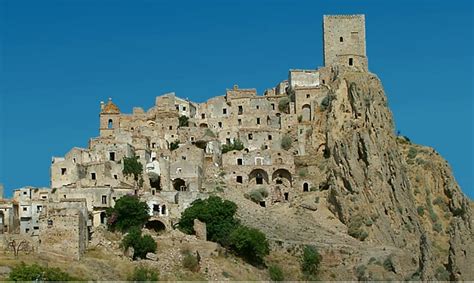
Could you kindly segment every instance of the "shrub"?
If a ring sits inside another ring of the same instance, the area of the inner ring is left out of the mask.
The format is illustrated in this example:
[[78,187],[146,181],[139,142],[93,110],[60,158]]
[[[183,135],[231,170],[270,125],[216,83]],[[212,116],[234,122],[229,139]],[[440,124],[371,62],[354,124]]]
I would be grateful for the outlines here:
[[223,154],[233,150],[237,150],[239,151],[245,148],[242,142],[238,139],[237,139],[232,142],[233,143],[228,144],[224,144],[222,147],[222,152]]
[[138,197],[129,195],[125,195],[116,201],[115,206],[107,209],[108,223],[108,228],[113,231],[117,229],[120,231],[125,232],[129,229],[133,227],[141,227],[148,221],[149,217],[149,208],[146,202],[141,202]]
[[190,251],[186,251],[182,260],[182,266],[187,269],[193,272],[197,272],[199,269],[199,262],[197,256],[194,256]]
[[27,265],[22,261],[20,264],[12,268],[10,273],[8,279],[12,281],[78,281],[79,279],[73,277],[67,273],[62,271],[58,268],[54,268],[44,267],[37,264]]
[[171,151],[175,150],[179,148],[179,142],[180,144],[179,140],[175,140],[174,142],[170,143],[170,151]]
[[333,96],[329,95],[325,96],[321,102],[320,107],[321,111],[325,111],[330,105],[332,100],[333,100]]
[[159,281],[159,272],[149,268],[142,266],[138,266],[140,267],[135,267],[133,273],[129,276],[128,281],[141,282]]
[[133,247],[134,251],[133,259],[141,258],[144,259],[147,253],[151,252],[155,252],[157,247],[156,241],[149,235],[142,235],[141,230],[138,228],[134,227],[130,229],[128,234],[123,238],[122,242],[122,246],[126,251],[129,247]]
[[362,226],[364,222],[364,218],[360,215],[355,215],[354,217],[349,220],[348,229],[348,233],[349,235],[362,241],[366,239],[368,235],[366,231],[362,229]]
[[318,275],[319,270],[322,257],[314,246],[305,246],[302,257],[301,262],[301,268],[303,273],[308,280],[316,280]]
[[178,118],[179,122],[179,127],[188,127],[189,123],[189,117],[183,115]]
[[135,157],[125,157],[123,158],[124,168],[121,172],[125,175],[133,175],[135,181],[139,181],[138,180],[141,175],[143,171],[143,167],[141,163],[138,160],[138,156],[133,156]]
[[411,146],[408,152],[408,155],[407,155],[409,159],[414,159],[416,156],[418,152],[416,148],[412,147]]
[[433,230],[437,232],[437,233],[441,233],[443,231],[442,226],[440,222],[436,222],[433,226]]
[[205,136],[214,137],[216,137],[215,133],[210,129],[208,127],[205,131]]
[[393,263],[392,257],[391,255],[389,256],[384,260],[383,265],[384,269],[390,272],[395,272],[394,264]]
[[281,143],[281,147],[285,150],[289,150],[291,148],[292,142],[292,138],[290,136],[286,135],[285,134],[282,138]]
[[183,212],[178,226],[180,230],[188,234],[194,233],[193,224],[194,226],[194,219],[198,219],[201,221],[206,223],[207,233],[209,240],[225,245],[228,244],[228,238],[233,229],[237,226],[238,222],[234,217],[237,207],[235,203],[227,200],[223,200],[219,197],[215,196],[211,196],[205,200],[199,199],[195,201]]
[[419,216],[424,216],[424,207],[422,206],[418,206],[417,208],[417,212]]
[[230,234],[230,240],[232,249],[239,255],[246,259],[249,262],[253,264],[259,264],[263,263],[264,256],[269,254],[269,245],[265,235],[257,229],[240,225]]
[[289,104],[290,101],[288,97],[283,97],[285,98],[280,99],[278,104],[278,108],[280,112],[284,112],[286,113],[288,112]]
[[273,281],[284,281],[284,277],[282,269],[277,265],[271,265],[268,270],[269,272],[270,279]]
[[268,191],[264,188],[253,189],[249,194],[249,197],[253,202],[258,203],[261,201],[263,201],[267,196],[268,198]]
[[300,114],[297,118],[298,122],[302,122],[303,116],[301,115]]

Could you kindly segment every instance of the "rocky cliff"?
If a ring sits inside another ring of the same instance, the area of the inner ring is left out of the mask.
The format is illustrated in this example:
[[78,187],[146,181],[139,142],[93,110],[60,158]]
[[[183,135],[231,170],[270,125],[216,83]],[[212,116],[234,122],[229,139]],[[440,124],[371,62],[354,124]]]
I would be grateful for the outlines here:
[[321,119],[315,122],[310,138],[313,145],[323,145],[309,149],[310,156],[297,159],[297,167],[306,171],[314,184],[320,184],[319,188],[294,200],[290,206],[275,206],[265,209],[255,208],[236,194],[224,193],[224,197],[230,198],[239,204],[239,214],[243,222],[264,230],[276,247],[297,254],[301,246],[307,244],[316,245],[323,253],[323,279],[373,279],[472,280],[474,276],[472,269],[474,265],[472,215],[470,203],[457,184],[446,161],[433,149],[413,144],[408,139],[394,135],[394,123],[381,82],[374,74],[339,68],[329,70],[332,79],[327,85],[330,90],[324,106],[319,109]]

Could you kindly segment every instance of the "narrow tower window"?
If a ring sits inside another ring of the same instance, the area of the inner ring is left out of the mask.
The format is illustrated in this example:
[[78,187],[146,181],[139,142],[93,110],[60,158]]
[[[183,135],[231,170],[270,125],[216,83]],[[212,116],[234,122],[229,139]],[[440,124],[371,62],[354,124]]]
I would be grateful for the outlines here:
[[343,37],[341,37],[339,38],[340,42],[343,42]]
[[113,121],[114,120],[110,119],[108,121],[108,129],[112,129],[113,127]]
[[349,66],[353,66],[353,58],[349,58]]

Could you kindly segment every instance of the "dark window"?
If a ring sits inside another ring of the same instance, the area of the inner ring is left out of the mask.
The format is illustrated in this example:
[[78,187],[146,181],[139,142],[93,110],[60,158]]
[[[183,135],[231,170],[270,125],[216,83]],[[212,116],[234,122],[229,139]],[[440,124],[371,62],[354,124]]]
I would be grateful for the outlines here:
[[306,98],[310,98],[310,94],[306,94]]
[[67,169],[65,168],[61,168],[61,175],[66,175]]
[[23,207],[23,211],[27,211],[27,207]]
[[257,111],[259,109],[259,105],[257,105],[256,107]]
[[174,128],[171,126],[169,126],[169,130],[172,130]]
[[186,156],[182,156],[182,160],[186,160]]
[[113,121],[114,120],[110,119],[108,121],[108,129],[112,129],[113,127]]
[[107,204],[107,196],[103,195],[101,200],[102,202],[102,204]]
[[340,42],[343,42],[343,37],[341,37],[339,38]]
[[226,138],[226,144],[230,144],[231,143],[231,139],[230,138]]
[[175,109],[179,111],[179,105],[174,106],[177,108]]
[[223,108],[223,114],[227,114],[227,109],[225,108]]
[[286,201],[288,201],[289,197],[289,193],[288,192],[284,193],[285,202]]
[[243,165],[243,161],[240,157],[238,160],[237,158],[237,165]]
[[186,107],[184,105],[182,108],[183,111],[186,111]]
[[222,127],[222,122],[218,122],[218,125],[221,129]]
[[241,125],[242,124],[242,120],[240,119],[238,119],[238,125]]
[[242,176],[237,176],[236,178],[236,182],[239,183],[243,183],[243,179]]
[[253,135],[251,134],[252,133],[248,134],[248,139],[251,140],[253,139]]
[[353,66],[353,58],[349,58],[349,66]]
[[239,105],[238,108],[238,115],[241,115],[243,112],[243,106]]
[[268,135],[268,140],[272,140],[272,135]]
[[152,195],[155,195],[155,190],[152,190]]
[[308,183],[304,183],[303,186],[303,190],[304,192],[308,192],[309,190],[309,184]]
[[202,119],[205,119],[205,113],[202,113],[201,116]]
[[257,118],[257,123],[259,126],[260,122],[260,118]]
[[111,161],[115,161],[115,152],[110,152],[109,155],[109,160]]
[[51,220],[47,220],[48,226],[52,226],[53,225],[53,221]]
[[116,175],[114,175],[114,179],[116,179],[117,181],[118,177],[117,175]]
[[152,143],[152,148],[155,148],[156,147],[156,143]]
[[263,184],[263,177],[259,172],[256,176],[256,184]]
[[275,104],[273,103],[271,104],[272,110],[275,110]]
[[96,180],[96,173],[91,173],[91,178],[92,180]]

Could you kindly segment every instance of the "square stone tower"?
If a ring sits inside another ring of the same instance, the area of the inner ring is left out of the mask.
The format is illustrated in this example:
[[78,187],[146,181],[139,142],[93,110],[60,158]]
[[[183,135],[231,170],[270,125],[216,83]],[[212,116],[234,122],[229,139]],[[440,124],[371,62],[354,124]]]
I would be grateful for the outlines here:
[[368,63],[366,55],[365,19],[365,15],[324,15],[323,20],[324,62],[325,66],[339,65],[353,67],[363,71],[368,71]]

